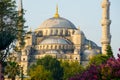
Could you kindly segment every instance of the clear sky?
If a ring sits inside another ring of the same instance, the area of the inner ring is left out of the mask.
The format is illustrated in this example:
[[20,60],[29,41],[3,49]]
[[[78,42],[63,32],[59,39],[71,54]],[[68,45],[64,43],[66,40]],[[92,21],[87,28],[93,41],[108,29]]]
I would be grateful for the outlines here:
[[[42,22],[49,18],[53,17],[53,16],[55,12],[56,4],[58,4],[59,8],[59,12],[60,16],[65,18],[71,21],[76,27],[80,26],[80,28],[84,33],[87,38],[93,41],[98,45],[101,46],[101,41],[100,43],[101,37],[101,22],[100,24],[102,14],[101,1],[103,0],[23,0],[23,5],[25,10],[26,10],[25,14],[26,24],[24,24],[32,28],[32,30],[33,30],[39,27]],[[112,38],[111,41],[111,45],[115,56],[116,56],[118,52],[118,48],[120,48],[120,0],[110,0],[111,4],[110,9],[110,17],[112,21],[111,26],[110,24]],[[17,1],[18,3],[18,0]]]

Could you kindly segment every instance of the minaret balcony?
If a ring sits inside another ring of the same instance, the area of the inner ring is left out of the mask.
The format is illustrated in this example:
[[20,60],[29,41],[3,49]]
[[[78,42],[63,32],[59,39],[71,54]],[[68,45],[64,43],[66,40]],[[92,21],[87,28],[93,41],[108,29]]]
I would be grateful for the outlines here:
[[108,26],[111,24],[111,20],[106,19],[102,19],[101,22],[102,27],[103,26],[108,25]]
[[110,44],[110,39],[101,39],[101,44]]

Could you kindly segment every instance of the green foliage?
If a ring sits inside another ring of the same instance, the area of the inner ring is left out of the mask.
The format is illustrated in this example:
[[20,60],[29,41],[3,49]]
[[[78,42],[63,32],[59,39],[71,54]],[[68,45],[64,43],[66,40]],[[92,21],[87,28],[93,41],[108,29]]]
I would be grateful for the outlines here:
[[[24,31],[24,24],[25,20],[23,19],[23,15],[18,15],[20,14],[20,10],[19,13],[16,8],[16,0],[0,0],[0,61],[3,61],[3,58],[5,58],[9,51],[9,47],[13,47],[14,46],[10,46],[12,42],[13,43],[17,38],[18,40],[18,35],[20,33],[22,34],[20,35],[19,36],[20,38],[21,36],[21,40],[22,40],[20,44],[24,44],[23,39],[24,41],[24,37],[23,37],[25,32]],[[23,14],[23,10],[24,11],[22,8],[21,14]],[[21,26],[21,30],[20,28]],[[23,24],[20,24],[21,23]]]
[[12,41],[16,38],[16,34],[18,33],[16,33],[18,21],[18,14],[16,10],[16,8],[15,1],[13,0],[0,0],[0,51],[6,49],[6,47],[7,47],[12,43],[10,42],[14,42]]
[[80,64],[80,63],[76,61],[77,62],[73,62],[63,61],[65,62],[61,62],[62,68],[63,66],[64,73],[63,80],[68,80],[70,77],[75,75],[78,74],[82,73],[84,69]]
[[52,77],[51,72],[47,70],[41,65],[36,65],[38,66],[34,66],[34,68],[31,68],[29,74],[31,78],[31,80],[53,80]]
[[109,58],[107,55],[99,54],[95,56],[90,60],[89,64],[91,65],[92,64],[99,65],[106,62]]
[[120,54],[118,54],[118,58],[110,57],[109,59],[105,61],[105,63],[99,65],[91,64],[89,68],[85,70],[82,74],[78,74],[68,79],[71,80],[120,80]]
[[108,55],[99,54],[95,56],[91,59],[89,63],[92,64],[99,65],[105,63],[110,57],[114,57],[113,54],[112,50],[110,45],[108,45],[106,50],[107,54]]
[[37,63],[38,65],[42,65],[46,68],[45,69],[49,70],[52,74],[53,79],[56,80],[61,80],[63,75],[63,69],[60,65],[60,62],[55,58],[50,57],[52,56],[46,56],[43,58],[38,60]]
[[[52,76],[53,80],[62,80],[63,74],[63,69],[60,64],[60,62],[56,59],[50,56],[45,56],[44,58],[40,59],[38,59],[37,64],[31,67],[30,69],[40,65],[44,67],[46,69],[44,70],[50,71]],[[40,73],[43,75],[44,75],[44,73]]]
[[15,62],[7,62],[7,66],[5,68],[5,75],[7,75],[9,79],[10,78],[13,80],[15,80],[15,76],[18,75],[19,77],[20,73],[20,66]]
[[106,50],[108,58],[109,57],[113,57],[113,54],[112,49],[110,45],[108,45]]

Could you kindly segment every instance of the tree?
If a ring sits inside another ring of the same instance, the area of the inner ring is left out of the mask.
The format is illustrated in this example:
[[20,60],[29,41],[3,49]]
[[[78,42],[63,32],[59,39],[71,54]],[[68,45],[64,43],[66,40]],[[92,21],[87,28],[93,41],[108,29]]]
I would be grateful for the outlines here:
[[24,27],[25,29],[24,24],[25,21],[23,17],[24,10],[22,9],[19,11],[18,12],[16,8],[16,4],[15,0],[0,0],[0,61],[3,61],[8,53],[9,52],[9,48],[14,46],[10,46],[12,42],[13,43],[15,40],[16,39],[20,39],[22,40],[20,44],[23,44],[24,43],[23,39],[24,41],[23,36],[25,35],[24,32],[25,34]]
[[[18,20],[18,15],[16,10],[15,1],[11,0],[0,0],[0,51],[4,50],[9,47],[9,46],[13,41],[16,37],[17,28]],[[1,58],[5,56],[3,56],[2,55],[0,59],[3,59]]]
[[108,55],[99,54],[95,56],[91,59],[89,63],[92,64],[99,65],[105,63],[110,57],[114,57],[113,54],[112,50],[110,45],[108,45],[106,50],[107,54]]
[[118,58],[116,59],[113,57],[109,58],[107,61],[107,63],[103,64],[100,65],[100,69],[101,77],[103,80],[111,80],[109,79],[114,80],[119,80],[120,78],[120,54],[118,54]]
[[109,58],[107,55],[99,54],[95,56],[91,59],[90,60],[89,64],[91,65],[92,64],[99,65],[105,63]]
[[113,57],[110,57],[106,62],[99,65],[91,64],[90,67],[81,74],[76,75],[71,77],[71,78],[68,79],[71,80],[120,80],[120,54],[118,54],[118,58],[117,59]]
[[47,70],[51,72],[53,79],[54,80],[62,80],[63,74],[63,69],[60,64],[60,63],[57,59],[52,57],[53,56],[45,56],[44,58],[40,59],[38,59],[37,64],[37,65],[41,65]]
[[0,80],[1,78],[2,64],[5,58],[8,53],[9,49],[9,46],[13,41],[16,37],[17,25],[18,18],[16,9],[15,2],[14,0],[0,0]]
[[51,72],[47,70],[41,65],[36,65],[38,66],[34,66],[33,68],[30,68],[29,74],[31,78],[31,80],[53,80]]
[[112,49],[110,45],[108,45],[106,50],[108,58],[109,57],[113,57],[113,54]]
[[68,80],[70,77],[75,75],[78,74],[82,73],[84,70],[84,69],[80,64],[80,63],[76,61],[77,62],[73,62],[63,61],[65,62],[61,62],[62,68],[63,66],[64,73],[63,80]]
[[9,62],[11,61],[7,62],[7,66],[5,68],[5,75],[7,75],[9,79],[10,78],[13,80],[15,80],[15,78],[18,74],[19,77],[20,73],[20,66],[15,62]]
[[98,69],[100,68],[95,65],[91,65],[90,67],[81,74],[79,74],[75,75],[68,79],[69,80],[101,80],[103,79],[99,79],[99,72]]
[[[19,13],[16,8],[16,4],[15,0],[0,0],[0,80],[1,78],[1,73],[2,65],[6,57],[6,55],[10,54],[9,53],[9,50],[11,50],[10,48],[14,46],[11,46],[11,43],[13,43],[15,39],[18,39],[18,36],[17,36],[20,31],[22,35],[22,36],[19,37],[22,37],[23,35],[23,31],[24,32],[23,28],[22,28],[23,29],[19,29],[18,25],[19,26],[20,26],[19,24],[21,20],[24,24],[24,20],[21,14],[19,17],[18,13]],[[24,26],[22,24],[22,27]],[[23,14],[23,9],[22,12]]]

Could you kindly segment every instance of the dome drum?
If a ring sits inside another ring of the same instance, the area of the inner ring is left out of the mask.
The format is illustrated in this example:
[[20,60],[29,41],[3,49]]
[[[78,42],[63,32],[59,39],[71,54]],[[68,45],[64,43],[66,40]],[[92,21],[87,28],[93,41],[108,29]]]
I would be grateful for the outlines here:
[[[68,36],[73,35],[76,30],[77,29],[71,29],[57,28],[50,28],[46,29],[41,29],[38,31],[36,31],[37,35],[42,36]],[[82,33],[81,32],[81,34],[82,34]]]
[[38,50],[73,50],[74,49],[73,45],[69,45],[59,44],[50,44],[48,45],[37,45],[36,48]]

